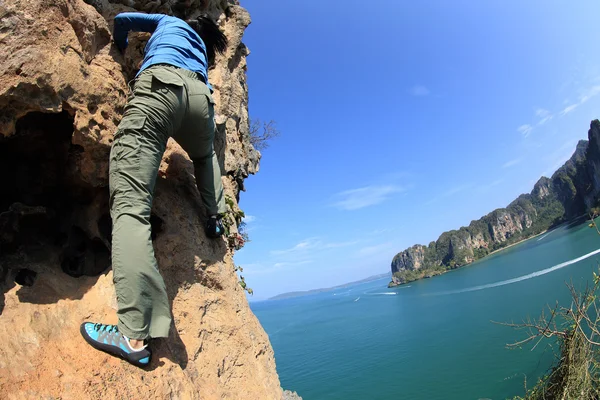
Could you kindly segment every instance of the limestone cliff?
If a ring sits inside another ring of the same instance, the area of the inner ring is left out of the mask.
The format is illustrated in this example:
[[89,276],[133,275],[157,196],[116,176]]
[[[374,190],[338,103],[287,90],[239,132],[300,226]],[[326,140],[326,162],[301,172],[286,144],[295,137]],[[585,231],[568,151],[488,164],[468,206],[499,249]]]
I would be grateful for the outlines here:
[[[240,215],[237,201],[244,178],[257,171],[260,155],[249,143],[245,59],[249,52],[240,39],[251,18],[236,0],[188,0],[183,8],[171,0],[0,0],[0,287],[0,398],[123,399],[161,398],[166,399],[278,399],[283,398],[268,337],[249,308],[243,289],[239,286],[232,259],[234,248],[239,246],[236,223]],[[126,55],[121,55],[111,43],[112,19],[118,12],[134,10],[193,16],[206,11],[219,23],[229,40],[229,47],[209,73],[215,90],[218,152],[231,211],[229,236],[222,240],[207,240],[202,230],[202,206],[194,184],[192,163],[178,145],[170,141],[161,165],[152,214],[153,236],[159,267],[166,283],[174,318],[169,339],[154,342],[154,360],[148,372],[91,349],[78,334],[79,323],[87,319],[115,323],[115,299],[110,262],[110,219],[108,213],[108,153],[128,95],[128,83],[135,75],[148,34],[132,34]]]
[[428,246],[416,245],[397,254],[392,261],[391,268],[393,276],[391,286],[441,273],[445,271],[465,265],[485,256],[491,252],[544,231],[561,222],[581,215],[598,204],[600,193],[600,121],[594,120],[588,133],[589,141],[579,141],[572,157],[549,178],[543,177],[536,183],[530,194],[523,194],[505,208],[495,210],[466,227],[444,233]]

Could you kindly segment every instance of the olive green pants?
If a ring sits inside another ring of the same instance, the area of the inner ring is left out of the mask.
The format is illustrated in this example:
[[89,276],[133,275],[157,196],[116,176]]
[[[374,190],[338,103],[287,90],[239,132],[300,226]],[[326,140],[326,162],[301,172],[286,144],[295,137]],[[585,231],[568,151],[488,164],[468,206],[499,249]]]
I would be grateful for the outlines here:
[[188,154],[193,161],[196,180],[204,205],[209,215],[225,212],[225,206],[220,169],[213,145],[215,127],[214,122],[214,102],[207,86],[195,77],[195,73],[173,67],[160,65],[148,68],[137,77],[122,120],[115,135],[110,156],[110,205],[113,224],[112,241],[112,264],[118,304],[119,330],[130,339],[144,339],[150,337],[167,337],[172,319],[165,284],[159,272],[152,245],[150,220],[154,189],[158,171],[168,139],[172,136]]

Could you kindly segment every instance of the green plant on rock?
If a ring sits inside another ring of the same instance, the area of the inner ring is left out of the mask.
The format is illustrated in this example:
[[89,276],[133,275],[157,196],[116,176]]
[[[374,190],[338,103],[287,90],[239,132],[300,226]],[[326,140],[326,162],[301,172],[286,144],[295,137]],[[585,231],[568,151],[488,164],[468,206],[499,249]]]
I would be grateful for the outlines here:
[[235,207],[235,202],[231,196],[227,195],[225,196],[225,200],[226,204],[230,207],[230,210],[233,210]]
[[240,210],[237,210],[237,211],[233,213],[235,219],[238,225],[242,223],[243,219],[245,216],[245,215],[244,211]]
[[[223,214],[222,221],[225,230],[225,234],[229,247],[236,250],[239,250],[249,241],[247,233],[243,231],[243,225],[244,227],[243,219],[246,213],[237,207],[235,201],[231,197],[226,195],[224,199],[229,209]],[[235,230],[232,229],[233,225],[237,226]]]
[[253,290],[247,286],[247,285],[243,276],[241,275],[239,276],[240,280],[238,283],[240,284],[240,285],[248,294],[253,295]]

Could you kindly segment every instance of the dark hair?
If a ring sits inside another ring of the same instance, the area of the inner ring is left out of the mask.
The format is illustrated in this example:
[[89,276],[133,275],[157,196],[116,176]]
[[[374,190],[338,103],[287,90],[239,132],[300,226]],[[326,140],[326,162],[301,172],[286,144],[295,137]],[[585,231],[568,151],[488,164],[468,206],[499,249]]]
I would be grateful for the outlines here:
[[208,17],[201,16],[194,20],[187,20],[188,25],[201,37],[205,44],[208,58],[208,64],[212,65],[214,62],[216,52],[223,54],[227,48],[228,42],[227,38],[224,33],[222,33],[217,24]]

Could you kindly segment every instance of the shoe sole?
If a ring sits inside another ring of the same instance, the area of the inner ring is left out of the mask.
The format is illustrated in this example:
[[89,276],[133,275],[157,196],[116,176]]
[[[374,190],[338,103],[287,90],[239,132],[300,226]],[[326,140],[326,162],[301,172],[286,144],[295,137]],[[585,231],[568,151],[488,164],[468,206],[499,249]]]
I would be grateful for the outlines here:
[[150,361],[146,364],[137,362],[134,360],[129,359],[128,354],[119,347],[98,342],[91,338],[87,333],[84,322],[80,327],[80,332],[86,342],[96,349],[126,361],[133,365],[143,369],[147,368],[150,364],[152,357],[150,352]]

